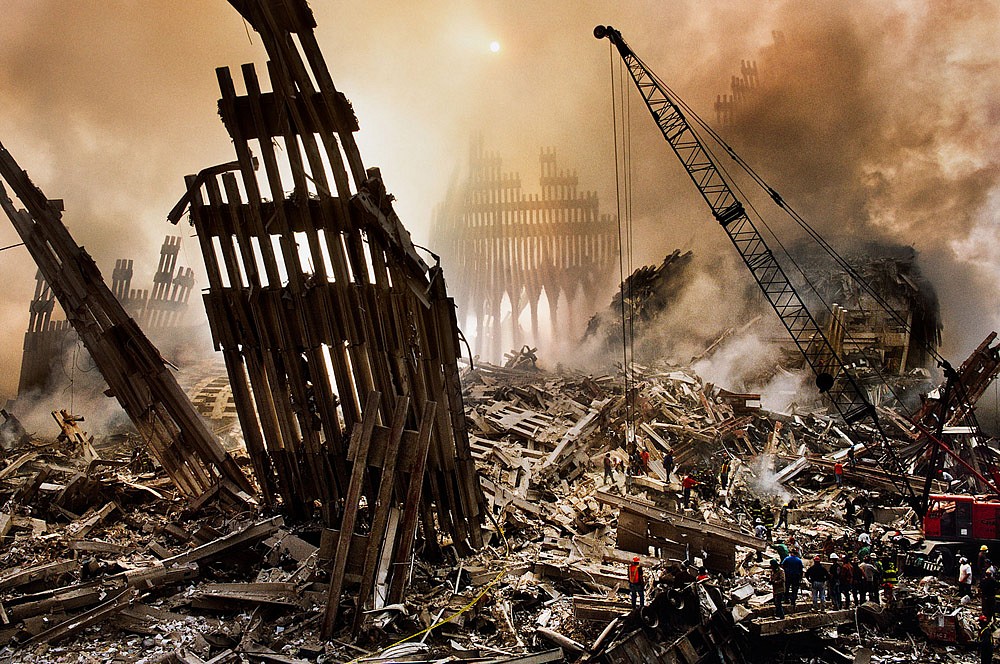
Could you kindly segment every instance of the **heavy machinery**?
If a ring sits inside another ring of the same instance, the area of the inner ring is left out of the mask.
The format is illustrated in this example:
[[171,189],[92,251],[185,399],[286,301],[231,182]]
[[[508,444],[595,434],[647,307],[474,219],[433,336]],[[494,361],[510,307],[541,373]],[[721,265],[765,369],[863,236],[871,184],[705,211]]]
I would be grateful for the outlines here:
[[[853,440],[864,439],[897,491],[921,518],[927,513],[933,478],[940,467],[944,453],[948,454],[993,491],[1000,493],[994,483],[956,454],[941,440],[944,429],[970,402],[960,389],[959,375],[946,360],[934,353],[947,379],[940,398],[929,404],[913,423],[921,444],[929,443],[926,481],[916,490],[909,480],[910,470],[901,460],[893,444],[883,431],[876,409],[799,295],[774,255],[716,157],[686,117],[685,110],[743,168],[777,205],[793,217],[850,274],[854,270],[769,186],[709,127],[700,121],[630,48],[619,31],[610,26],[596,26],[594,36],[599,39],[607,38],[617,50],[653,119],[719,223],[734,245],[756,282],[816,376],[816,387],[826,394],[851,431]],[[881,302],[880,297],[859,279],[859,285]],[[995,376],[1000,367],[998,362],[990,368]],[[868,429],[860,427],[863,422],[868,422]]]

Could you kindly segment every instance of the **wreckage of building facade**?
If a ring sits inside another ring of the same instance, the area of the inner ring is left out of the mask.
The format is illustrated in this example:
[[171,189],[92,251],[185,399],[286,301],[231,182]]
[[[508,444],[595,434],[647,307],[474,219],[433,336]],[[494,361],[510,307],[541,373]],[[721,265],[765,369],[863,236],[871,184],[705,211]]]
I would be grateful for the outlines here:
[[[440,533],[462,552],[481,547],[482,496],[467,442],[457,367],[458,343],[454,313],[440,268],[427,266],[416,252],[375,169],[365,170],[352,135],[358,125],[348,101],[335,87],[314,39],[312,16],[304,4],[262,3],[233,3],[262,38],[269,53],[271,93],[263,90],[253,65],[242,67],[245,95],[237,95],[229,69],[220,69],[220,113],[236,147],[236,162],[191,176],[174,222],[188,206],[203,250],[210,282],[205,302],[214,339],[225,360],[251,467],[264,505],[279,506],[295,519],[319,516],[335,541],[329,563],[329,590],[322,630],[329,635],[337,621],[342,589],[349,588],[361,607],[377,593],[379,603],[401,600],[415,543],[428,551],[437,547]],[[111,292],[90,257],[73,241],[60,220],[62,205],[48,200],[4,149],[2,177],[26,210],[4,197],[4,207],[109,387],[177,488],[199,504],[216,497],[248,505],[255,491],[240,468],[205,427],[154,348],[125,308],[128,264],[117,264]],[[294,190],[286,196],[272,139],[280,140]],[[165,283],[158,283],[153,299],[176,299]],[[257,180],[258,157],[263,167],[262,183]],[[364,614],[354,611],[356,628]]]
[[[578,191],[578,175],[558,168],[554,150],[543,150],[540,155],[539,195],[524,193],[519,175],[503,172],[501,157],[485,151],[481,139],[471,147],[468,178],[452,189],[434,216],[434,243],[449,270],[456,275],[455,299],[461,315],[475,319],[474,353],[497,362],[505,350],[540,343],[539,310],[544,294],[551,339],[565,338],[566,325],[572,325],[582,308],[593,302],[606,290],[619,259],[619,234],[613,217],[600,213],[597,192]],[[526,335],[519,320],[526,307],[530,313],[530,332]]]
[[[357,606],[364,606],[380,584],[380,599],[390,603],[400,601],[419,521],[425,546],[436,547],[438,528],[463,551],[481,546],[482,498],[466,438],[456,360],[459,353],[454,311],[439,267],[427,268],[395,213],[377,169],[365,169],[352,134],[359,128],[349,103],[335,87],[314,39],[312,17],[304,7],[279,9],[265,2],[237,6],[261,37],[271,59],[269,74],[272,92],[264,92],[253,65],[241,68],[246,95],[238,95],[229,69],[217,70],[221,89],[220,114],[236,148],[237,162],[190,177],[184,200],[201,243],[210,281],[205,301],[216,346],[224,356],[248,453],[264,499],[304,518],[318,504],[324,524],[341,532],[330,572],[330,590],[323,632],[332,633],[349,561],[362,561]],[[371,507],[366,537],[352,542],[361,498]],[[283,183],[279,158],[291,173],[291,183]],[[265,175],[263,186],[256,177],[257,158]]]
[[[128,314],[144,331],[175,330],[182,324],[194,281],[193,270],[189,267],[178,267],[177,260],[181,244],[181,237],[167,236],[162,246],[151,289],[132,289],[133,259],[117,259],[112,274],[111,292]],[[77,335],[69,320],[53,319],[57,299],[40,271],[36,276],[36,287],[29,309],[29,322],[25,337],[18,386],[18,399],[26,399],[43,394],[55,393],[65,388],[60,379],[65,379],[65,372],[53,370],[77,341]]]

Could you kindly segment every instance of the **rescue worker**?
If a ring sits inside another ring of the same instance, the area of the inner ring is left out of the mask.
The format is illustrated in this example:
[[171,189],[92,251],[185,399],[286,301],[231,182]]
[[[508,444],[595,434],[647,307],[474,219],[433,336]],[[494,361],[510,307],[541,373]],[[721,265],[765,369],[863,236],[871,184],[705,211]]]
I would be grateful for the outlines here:
[[987,569],[980,583],[980,587],[982,603],[982,614],[991,620],[994,616],[996,603],[996,594],[1000,589],[1000,585],[991,570]]
[[866,579],[865,573],[861,568],[858,559],[851,559],[850,563],[852,570],[852,592],[856,605],[860,606],[864,600],[864,591]]
[[870,506],[866,504],[863,510],[861,515],[863,526],[865,532],[870,532],[872,526],[874,522],[874,514]]
[[828,584],[828,595],[833,605],[834,610],[841,610],[842,606],[841,591],[841,573],[842,569],[838,554],[834,552],[830,554],[829,558],[831,562],[830,570],[830,576]]
[[636,598],[639,597],[639,608],[644,607],[644,593],[645,587],[644,572],[640,563],[640,559],[637,555],[630,565],[628,571],[629,586],[632,609],[636,609]]
[[755,536],[759,539],[768,539],[768,534],[767,527],[763,524],[761,519],[757,519],[755,522]]
[[981,545],[977,559],[976,572],[981,578],[984,573],[992,564],[989,557],[989,549],[986,544]]
[[884,598],[887,604],[894,602],[894,589],[898,582],[898,572],[896,564],[896,556],[895,551],[890,550],[883,560],[882,569],[882,583],[884,591]]
[[843,608],[850,609],[851,605],[851,596],[853,588],[853,566],[849,554],[840,565],[840,589],[843,599]]
[[824,554],[828,557],[832,554],[835,549],[835,545],[832,534],[828,534],[823,544],[823,550]]
[[[863,580],[859,595],[862,602],[867,601],[878,601],[872,599],[873,587],[875,587],[876,571],[873,561],[870,559],[862,559],[859,565],[863,576]],[[873,593],[875,594],[877,598],[877,593]]]
[[979,650],[981,664],[992,664],[993,658],[993,622],[986,616],[982,614],[979,618],[977,639]]
[[844,472],[843,464],[839,461],[837,461],[834,466],[834,473],[837,487],[840,488],[843,486],[843,470]]
[[775,617],[782,620],[785,616],[782,604],[783,597],[786,589],[786,580],[784,571],[776,559],[772,558],[770,562],[770,579],[775,609]]
[[691,491],[694,487],[700,483],[690,474],[687,474],[682,481],[684,507],[688,508],[690,503]]
[[604,484],[610,483],[614,483],[614,467],[609,453],[606,453],[603,460],[604,478]]
[[856,505],[850,496],[848,496],[845,503],[845,519],[848,526],[853,528],[855,521],[856,509]]
[[788,503],[784,503],[781,507],[777,524],[778,529],[779,528],[783,527],[788,529],[788,517],[789,507]]
[[815,556],[812,564],[804,574],[811,585],[811,592],[812,606],[814,611],[821,610],[826,611],[826,586],[829,579],[829,572],[822,564],[820,556]]
[[882,584],[883,574],[882,564],[875,553],[869,554],[869,562],[873,569],[873,576],[870,582],[868,590],[869,596],[869,601],[879,604],[881,603],[879,590]]
[[668,479],[673,469],[674,463],[674,459],[672,450],[668,448],[663,458],[663,464],[665,472]]
[[804,568],[803,562],[799,556],[797,550],[793,550],[780,564],[785,573],[786,593],[790,606],[795,607]]
[[644,475],[649,475],[649,468],[650,454],[647,448],[643,447],[640,453],[640,458],[642,471]]
[[768,526],[769,531],[773,531],[776,526],[777,518],[777,510],[772,504],[766,504],[763,508],[764,523]]
[[971,565],[966,557],[962,556],[959,560],[958,588],[960,596],[971,595],[972,581],[972,569]]
[[725,490],[728,486],[729,480],[730,466],[730,462],[727,457],[722,464],[720,471],[720,488]]
[[754,498],[750,506],[750,516],[755,522],[760,519],[762,523],[763,512],[763,508],[761,503],[758,498]]

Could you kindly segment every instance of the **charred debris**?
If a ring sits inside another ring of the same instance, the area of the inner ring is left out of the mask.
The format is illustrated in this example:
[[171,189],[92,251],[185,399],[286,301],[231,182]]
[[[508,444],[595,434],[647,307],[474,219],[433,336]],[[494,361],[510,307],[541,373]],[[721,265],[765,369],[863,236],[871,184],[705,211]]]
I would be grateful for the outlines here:
[[[143,329],[175,323],[192,287],[190,270],[176,269],[177,241],[166,242],[151,295],[130,290],[132,264],[119,260],[110,286],[62,222],[63,202],[49,199],[0,145],[0,203],[40,268],[21,379],[37,386],[72,328],[132,425],[119,435],[91,436],[85,414],[55,407],[50,431],[25,431],[14,403],[0,411],[0,660],[34,662],[518,662],[972,662],[982,591],[956,584],[965,548],[985,541],[985,556],[1000,555],[1000,532],[975,540],[967,532],[997,525],[941,498],[929,515],[938,538],[961,540],[954,547],[937,544],[898,487],[944,495],[990,492],[996,452],[966,420],[1000,369],[993,333],[911,419],[876,398],[886,432],[856,426],[852,434],[821,404],[767,412],[759,396],[705,383],[691,368],[652,361],[600,375],[545,369],[545,358],[514,323],[508,335],[496,304],[506,295],[535,312],[542,289],[558,301],[560,260],[593,277],[583,246],[606,272],[615,242],[593,196],[576,192],[576,176],[556,170],[554,152],[542,152],[542,203],[510,193],[525,205],[523,243],[535,242],[551,223],[560,233],[546,284],[474,282],[460,297],[482,302],[483,332],[493,350],[507,337],[519,345],[500,364],[463,362],[455,306],[439,265],[428,265],[397,216],[377,168],[366,168],[353,138],[359,127],[349,100],[336,89],[315,39],[313,16],[303,1],[230,0],[268,50],[268,71],[218,69],[220,117],[235,146],[235,160],[191,174],[169,221],[191,220],[208,270],[204,305],[226,375],[201,384],[228,395],[214,411],[244,444],[223,444]],[[907,332],[861,315],[863,299],[846,297],[841,311],[823,323],[839,351],[904,383],[920,365]],[[824,601],[802,586],[776,605],[770,560],[800,552],[812,577],[858,560],[857,583]],[[640,269],[624,285],[647,326],[668,303],[691,255],[676,252],[659,267]],[[906,267],[906,257],[877,269],[920,320],[922,342],[940,334],[935,305]],[[944,412],[950,454],[941,475],[920,436]],[[518,188],[480,148],[475,192]],[[560,204],[581,210],[581,238],[543,213]],[[473,243],[451,248],[473,265],[501,259]],[[909,472],[901,478],[883,469],[884,434]],[[611,314],[595,316],[588,334],[615,346]],[[627,569],[635,561],[644,569],[644,598],[636,607]],[[69,324],[49,318],[57,300]]]

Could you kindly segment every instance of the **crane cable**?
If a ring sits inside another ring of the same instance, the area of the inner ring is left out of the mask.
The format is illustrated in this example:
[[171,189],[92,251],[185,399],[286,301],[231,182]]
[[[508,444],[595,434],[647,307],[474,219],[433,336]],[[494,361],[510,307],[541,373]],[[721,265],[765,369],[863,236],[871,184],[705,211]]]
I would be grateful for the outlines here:
[[[625,444],[630,443],[629,434],[634,431],[636,418],[635,405],[634,341],[634,327],[633,272],[630,179],[629,174],[630,136],[628,129],[630,115],[624,77],[624,63],[618,60],[618,77],[616,81],[614,49],[609,44],[613,139],[615,155],[616,180],[615,187],[619,245],[620,307],[622,338],[622,360],[626,421]],[[619,104],[621,104],[621,124],[619,124]],[[619,145],[619,131],[621,135],[621,145]]]

